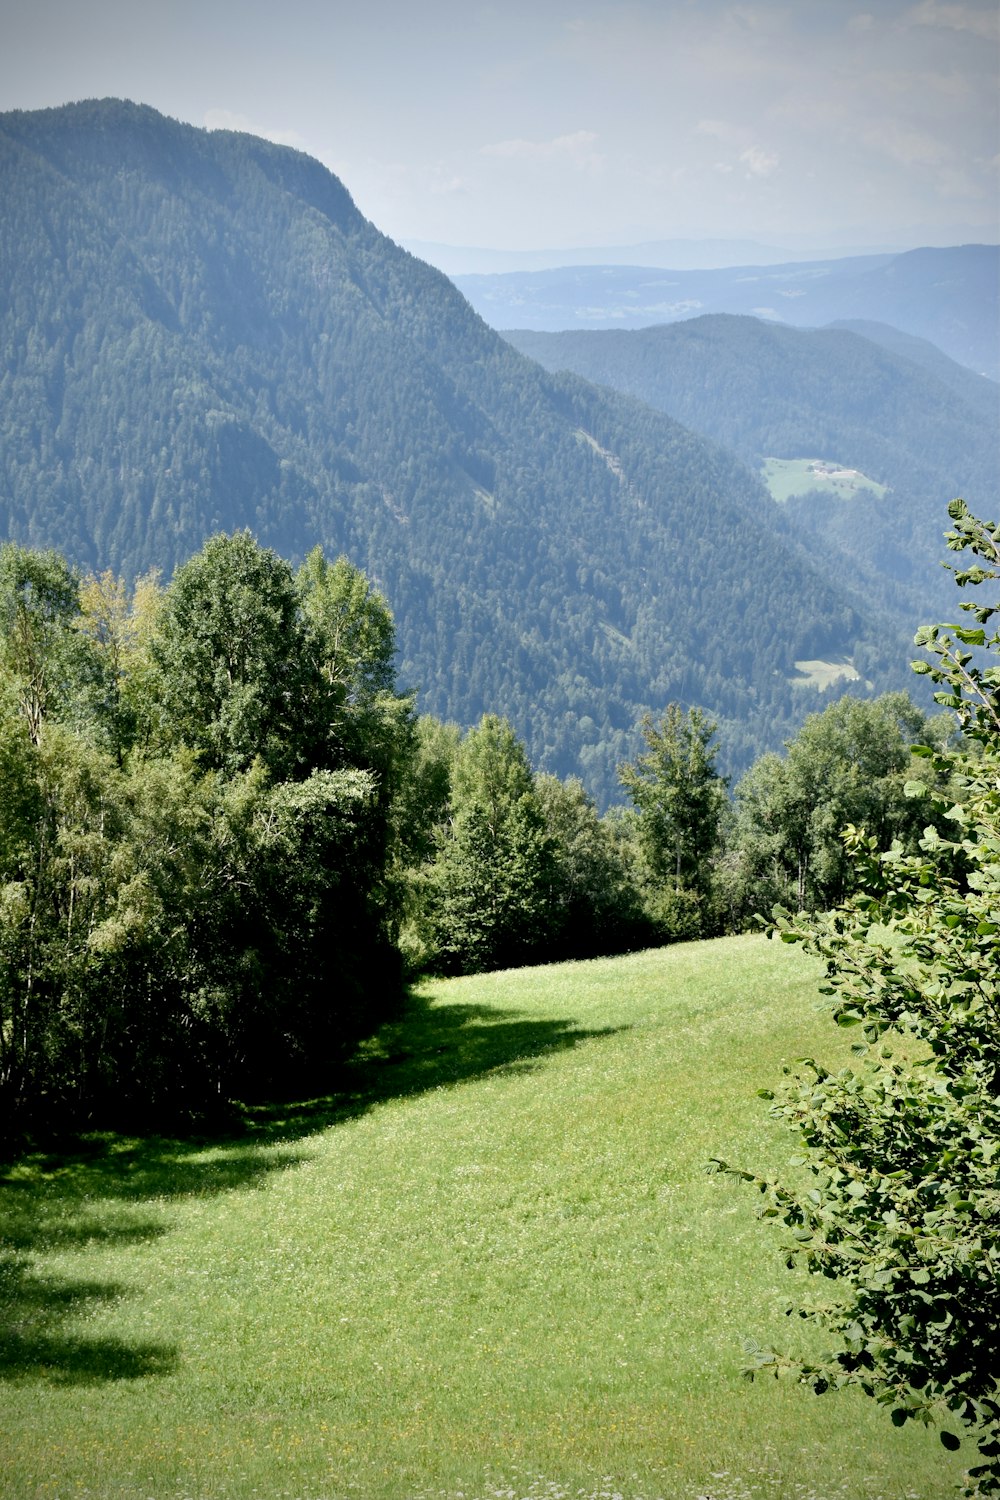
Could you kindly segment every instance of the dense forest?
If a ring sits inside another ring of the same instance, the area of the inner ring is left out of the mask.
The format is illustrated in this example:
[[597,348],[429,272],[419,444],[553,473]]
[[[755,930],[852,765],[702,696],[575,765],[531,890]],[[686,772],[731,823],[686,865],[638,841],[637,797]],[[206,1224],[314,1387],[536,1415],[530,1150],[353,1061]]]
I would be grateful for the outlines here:
[[458,973],[609,952],[740,929],[773,901],[826,906],[850,889],[853,876],[839,834],[846,822],[863,823],[880,843],[915,843],[927,816],[905,785],[929,772],[910,755],[913,740],[940,745],[948,732],[897,692],[867,702],[844,697],[809,719],[782,755],[764,755],[727,796],[708,715],[675,703],[639,727],[643,751],[618,769],[631,808],[601,815],[579,781],[536,771],[507,720],[489,714],[467,732],[426,714],[396,684],[393,619],[384,598],[352,564],[314,549],[297,570],[245,531],[215,535],[162,586],[152,574],[130,586],[111,573],[81,575],[57,553],[6,544],[0,552],[0,1106],[11,1137],[100,1122],[179,1125],[242,1100],[328,1088],[340,1060],[395,1007],[407,972]]
[[909,620],[925,608],[951,608],[953,588],[937,561],[942,496],[961,493],[972,506],[988,505],[1000,484],[1000,391],[994,382],[959,366],[925,342],[882,328],[795,329],[749,317],[714,315],[646,329],[546,333],[514,331],[506,335],[515,346],[553,371],[564,369],[639,398],[732,451],[757,470],[766,458],[818,458],[857,469],[889,490],[885,497],[805,495],[787,503],[785,518],[790,533],[807,539],[829,574],[846,590],[882,593]]
[[702,705],[719,724],[720,764],[735,775],[765,748],[776,748],[821,700],[796,671],[796,660],[852,659],[862,693],[905,685],[903,631],[877,606],[830,580],[743,461],[650,408],[567,375],[551,376],[487,328],[445,277],[397,248],[360,215],[342,184],[313,159],[243,134],[194,130],[137,105],[106,101],[0,117],[0,172],[6,208],[0,228],[0,536],[25,546],[59,549],[75,566],[135,578],[154,566],[167,578],[216,532],[248,527],[262,544],[299,564],[316,545],[359,566],[393,605],[399,678],[429,712],[469,727],[490,711],[506,716],[539,770],[578,775],[603,806],[621,796],[615,766],[640,748],[635,725],[670,701]]

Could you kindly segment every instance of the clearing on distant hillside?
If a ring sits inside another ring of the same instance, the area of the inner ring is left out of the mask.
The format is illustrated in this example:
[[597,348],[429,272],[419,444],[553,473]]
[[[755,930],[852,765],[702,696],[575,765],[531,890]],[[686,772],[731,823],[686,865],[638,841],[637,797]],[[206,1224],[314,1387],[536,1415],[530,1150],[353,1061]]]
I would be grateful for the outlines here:
[[861,681],[861,675],[851,660],[843,656],[831,659],[803,659],[795,661],[796,675],[789,679],[793,686],[810,687],[825,690],[836,682],[849,681]]
[[819,492],[840,498],[850,498],[861,492],[871,492],[881,499],[887,492],[887,487],[870,478],[859,470],[833,461],[815,458],[782,459],[769,457],[765,460],[760,472],[775,501],[784,502],[793,497]]

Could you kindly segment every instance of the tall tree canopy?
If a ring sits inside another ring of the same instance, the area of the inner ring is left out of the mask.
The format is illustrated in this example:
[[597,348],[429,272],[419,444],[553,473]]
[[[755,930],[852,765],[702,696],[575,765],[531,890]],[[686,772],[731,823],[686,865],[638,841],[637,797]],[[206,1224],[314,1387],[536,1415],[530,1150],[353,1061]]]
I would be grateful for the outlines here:
[[713,865],[725,803],[725,783],[715,768],[717,749],[711,745],[716,726],[699,707],[684,711],[679,704],[670,704],[658,726],[647,715],[641,728],[647,749],[636,761],[619,768],[619,777],[639,812],[639,835],[654,891],[653,905],[659,912],[667,936],[705,936],[713,930]]
[[915,760],[910,750],[913,743],[943,743],[951,728],[942,715],[930,720],[904,693],[890,693],[869,701],[846,696],[807,718],[799,732],[787,742],[785,755],[767,753],[756,762],[735,787],[735,817],[728,835],[727,880],[732,906],[749,916],[755,911],[769,911],[776,901],[799,908],[826,908],[840,902],[856,881],[857,871],[840,835],[848,825],[863,826],[881,849],[887,849],[896,838],[912,848],[924,826],[927,811],[906,794],[907,782],[931,775],[926,761]]
[[550,926],[550,905],[555,879],[554,856],[524,749],[505,720],[487,715],[462,743],[453,771],[449,817],[433,873],[431,903],[433,940],[438,965],[446,971],[473,972],[525,963],[538,954]]
[[399,977],[395,946],[400,906],[394,802],[410,750],[410,704],[394,693],[392,620],[386,607],[351,565],[310,558],[311,582],[297,583],[287,564],[244,532],[212,538],[163,591],[148,578],[131,590],[111,575],[80,580],[59,556],[9,547],[0,552],[0,1102],[12,1131],[131,1113],[135,1118],[176,1118],[231,1097],[306,1086],[380,1015]]
[[301,773],[309,763],[315,726],[310,722],[316,697],[291,567],[268,549],[261,548],[248,531],[215,536],[175,574],[159,616],[151,652],[158,671],[162,732],[168,742],[182,742],[197,750],[204,765],[228,773],[244,770],[258,757],[277,776]]

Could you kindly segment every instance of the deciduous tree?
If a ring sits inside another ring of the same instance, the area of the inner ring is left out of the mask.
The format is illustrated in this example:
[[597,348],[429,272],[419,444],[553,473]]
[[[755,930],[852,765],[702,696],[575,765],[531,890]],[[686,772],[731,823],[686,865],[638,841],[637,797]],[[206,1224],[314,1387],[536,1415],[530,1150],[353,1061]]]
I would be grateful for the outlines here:
[[[1000,743],[1000,635],[996,600],[962,602],[978,624],[925,627],[916,639],[932,656],[915,667],[938,685],[937,699],[955,711],[966,739],[957,751],[927,746],[924,754],[954,793],[950,804],[932,808],[936,796],[921,780],[907,790],[944,818],[945,833],[929,818],[918,849],[879,851],[874,837],[850,829],[845,846],[859,876],[857,892],[833,913],[809,918],[779,912],[775,931],[823,960],[836,1020],[860,1033],[855,1066],[835,1071],[814,1060],[805,1064],[774,1097],[773,1112],[799,1132],[810,1184],[803,1189],[738,1170],[765,1193],[764,1215],[782,1221],[791,1232],[788,1260],[829,1281],[830,1299],[799,1310],[834,1331],[838,1346],[826,1358],[797,1364],[769,1351],[755,1350],[750,1372],[791,1366],[818,1392],[854,1384],[888,1408],[893,1422],[946,1420],[941,1439],[949,1449],[961,1445],[955,1425],[969,1428],[982,1460],[970,1470],[970,1493],[1000,1494]],[[972,550],[979,562],[956,570],[958,584],[978,586],[1000,580],[1000,526],[980,522],[955,500],[948,547]]]
[[912,849],[926,821],[925,809],[905,794],[906,782],[930,776],[928,763],[913,760],[910,747],[916,742],[943,744],[951,727],[941,716],[931,721],[904,693],[891,693],[869,700],[844,697],[806,719],[798,734],[786,743],[786,754],[765,753],[734,788],[735,816],[727,837],[725,883],[737,923],[780,903],[800,909],[829,907],[841,900],[856,880],[856,869],[840,835],[848,825],[862,826],[883,850],[897,838]]

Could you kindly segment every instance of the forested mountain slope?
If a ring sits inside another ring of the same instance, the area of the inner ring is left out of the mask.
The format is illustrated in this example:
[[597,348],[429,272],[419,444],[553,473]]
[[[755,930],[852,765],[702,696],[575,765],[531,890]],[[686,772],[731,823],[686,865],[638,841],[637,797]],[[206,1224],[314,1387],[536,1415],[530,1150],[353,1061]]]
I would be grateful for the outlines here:
[[933,342],[954,359],[991,378],[1000,378],[1000,347],[996,336],[1000,311],[1000,245],[967,245],[945,248],[925,248],[894,255],[861,256],[802,263],[692,271],[613,265],[572,266],[543,272],[456,276],[455,280],[475,308],[497,329],[529,328],[539,330],[638,328],[714,313],[749,314],[796,327],[815,327],[843,319],[876,320]]
[[[1000,387],[995,379],[980,375],[949,357],[934,343],[881,322],[861,319],[836,320],[827,326],[833,329],[843,329],[853,332],[923,368],[948,387],[988,422],[996,423],[1000,414]],[[996,334],[1000,341],[1000,324]]]
[[343,185],[315,160],[243,134],[199,131],[127,102],[101,101],[0,117],[0,351],[0,537],[63,549],[82,567],[171,571],[213,532],[247,526],[266,544],[295,559],[319,541],[331,556],[343,550],[383,589],[396,613],[402,681],[421,690],[420,707],[471,724],[486,709],[508,715],[541,768],[580,772],[600,795],[610,795],[638,715],[674,699],[701,704],[721,719],[729,765],[778,740],[817,700],[789,683],[797,658],[852,655],[863,676],[882,687],[901,666],[896,644],[815,569],[795,539],[775,536],[772,502],[741,462],[652,409],[569,376],[550,376],[486,327],[444,276],[397,248],[360,215]]
[[796,330],[749,317],[716,315],[634,331],[509,332],[511,343],[552,370],[566,369],[639,397],[730,449],[756,469],[765,458],[817,458],[854,468],[889,489],[883,498],[867,493],[840,499],[829,494],[791,503],[788,516],[797,531],[822,543],[814,553],[831,576],[845,586],[890,584],[900,612],[952,606],[950,578],[938,567],[942,499],[962,494],[972,506],[990,506],[1000,484],[1000,392],[996,384],[954,363],[928,343],[883,328],[874,338],[846,328]]

